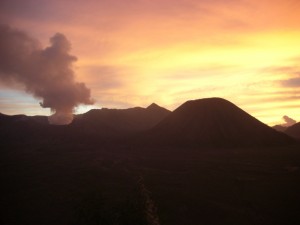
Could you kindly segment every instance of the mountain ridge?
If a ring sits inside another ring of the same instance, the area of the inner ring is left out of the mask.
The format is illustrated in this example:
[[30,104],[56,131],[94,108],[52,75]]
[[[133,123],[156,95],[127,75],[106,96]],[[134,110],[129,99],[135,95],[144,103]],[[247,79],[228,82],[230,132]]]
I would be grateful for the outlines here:
[[35,137],[51,138],[63,140],[92,141],[121,138],[127,142],[148,144],[192,146],[251,146],[288,144],[292,142],[292,138],[267,126],[229,101],[221,98],[206,98],[202,99],[191,100],[184,103],[172,112],[159,106],[154,103],[145,108],[139,107],[124,109],[93,109],[83,114],[75,115],[73,122],[68,125],[49,125],[46,121],[47,117],[43,116],[28,117],[23,115],[15,116],[4,116],[0,115],[0,131],[6,135],[11,136],[13,141],[13,135],[18,135],[25,138],[30,138],[30,134],[35,134]]
[[265,124],[264,124],[229,101],[221,98],[207,98],[201,99],[187,101],[176,109],[148,133],[148,137],[154,140],[158,140],[168,145],[209,145],[222,146],[227,145],[231,146],[248,145],[252,145],[277,144],[289,142],[290,138],[285,135],[274,130]]
[[300,122],[297,123],[289,127],[285,130],[285,133],[292,137],[297,138],[295,139],[300,139]]

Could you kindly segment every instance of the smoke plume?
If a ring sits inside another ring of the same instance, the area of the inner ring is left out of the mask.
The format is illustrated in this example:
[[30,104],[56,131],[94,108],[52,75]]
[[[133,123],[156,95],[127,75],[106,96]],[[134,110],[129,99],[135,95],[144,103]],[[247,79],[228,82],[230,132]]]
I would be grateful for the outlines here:
[[31,94],[35,97],[42,100],[40,104],[42,108],[50,108],[53,113],[49,118],[49,123],[54,124],[68,124],[72,121],[74,108],[80,104],[93,104],[90,94],[90,89],[87,88],[84,83],[75,82],[75,75],[72,69],[72,63],[78,59],[74,56],[70,55],[71,45],[64,35],[59,33],[50,38],[50,46],[43,49],[40,45],[38,41],[22,31],[14,29],[7,25],[0,25],[0,81],[8,85],[12,86],[16,84],[21,84],[25,91]]
[[285,123],[281,125],[287,127],[294,125],[295,123],[296,125],[296,121],[293,119],[285,115],[285,116],[282,117],[282,118],[285,122]]

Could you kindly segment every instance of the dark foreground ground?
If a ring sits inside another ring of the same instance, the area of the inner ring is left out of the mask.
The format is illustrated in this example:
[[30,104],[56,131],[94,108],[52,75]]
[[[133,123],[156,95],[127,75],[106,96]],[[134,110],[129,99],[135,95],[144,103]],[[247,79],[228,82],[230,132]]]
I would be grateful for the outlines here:
[[195,225],[226,225],[245,225],[270,224],[275,225],[300,224],[300,146],[269,148],[235,149],[180,149],[133,147],[126,145],[76,144],[51,141],[36,142],[12,143],[0,144],[1,204],[0,224],[11,225],[120,225],[141,225],[145,224],[180,225],[190,224]]

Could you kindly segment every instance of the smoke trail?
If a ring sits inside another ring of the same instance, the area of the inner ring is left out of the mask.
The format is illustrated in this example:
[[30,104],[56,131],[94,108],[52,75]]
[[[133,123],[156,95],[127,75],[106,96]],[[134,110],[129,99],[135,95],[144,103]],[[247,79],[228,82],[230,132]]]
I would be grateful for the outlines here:
[[286,123],[281,125],[284,126],[288,127],[293,125],[296,124],[297,121],[296,121],[293,119],[285,115],[285,116],[282,117],[282,118],[285,122]]
[[75,81],[74,71],[72,69],[72,63],[78,59],[74,56],[70,55],[71,45],[64,35],[59,33],[50,38],[50,46],[44,49],[40,45],[38,41],[22,31],[14,29],[7,25],[0,25],[0,81],[8,85],[21,84],[25,91],[42,100],[40,104],[42,108],[50,108],[53,113],[49,118],[49,123],[54,124],[67,124],[71,122],[73,118],[73,109],[80,104],[93,104],[90,94],[90,89],[87,88],[84,83],[80,83]]

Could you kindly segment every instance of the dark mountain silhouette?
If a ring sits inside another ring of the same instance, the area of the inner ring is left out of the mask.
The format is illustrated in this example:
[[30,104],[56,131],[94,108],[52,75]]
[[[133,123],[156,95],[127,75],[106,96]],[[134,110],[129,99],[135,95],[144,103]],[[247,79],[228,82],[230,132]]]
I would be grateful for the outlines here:
[[15,124],[28,123],[33,123],[48,124],[48,120],[47,116],[27,116],[22,114],[18,115],[7,115],[0,113],[0,126]]
[[148,130],[156,125],[168,115],[169,115],[170,111],[157,105],[154,103],[146,108],[138,107],[126,109],[109,109],[105,108],[101,109],[93,109],[86,113],[81,115],[76,116],[73,122],[70,126],[76,128],[80,128],[83,132],[90,133],[95,133],[105,135],[119,135],[130,134],[142,131]]
[[153,103],[149,107],[145,108],[140,107],[125,109],[93,109],[86,113],[78,115],[75,115],[73,122],[69,125],[51,125],[49,124],[46,116],[36,116],[16,115],[12,116],[0,114],[0,134],[8,141],[12,141],[43,140],[69,141],[100,142],[105,142],[110,140],[106,138],[124,138],[135,133],[147,130],[153,127],[171,112]]
[[157,141],[165,145],[180,145],[187,146],[191,145],[222,146],[249,146],[268,145],[285,144],[290,142],[292,140],[287,135],[280,133],[259,121],[227,100],[219,98],[208,98],[198,100],[188,101],[179,107],[162,121],[147,134],[149,139],[153,142]]
[[276,125],[272,127],[274,129],[280,132],[285,132],[285,130],[289,127],[287,127],[280,125]]
[[289,127],[285,130],[285,133],[292,137],[299,139],[300,139],[300,122],[297,123]]
[[0,114],[0,134],[9,140],[25,140],[30,139],[45,140],[49,139],[53,140],[70,141],[103,142],[109,141],[109,143],[117,137],[123,140],[132,141],[129,136],[133,137],[135,140],[139,139],[143,143],[149,141],[154,144],[193,146],[249,146],[285,144],[291,142],[292,138],[265,125],[236,106],[228,101],[220,98],[209,98],[197,100],[188,101],[172,112],[159,106],[154,103],[146,108],[137,107],[126,109],[93,109],[86,113],[79,115],[75,115],[73,122],[69,125],[58,126],[49,124],[46,116],[31,116],[19,115],[11,116]]
[[46,134],[48,134],[50,126],[48,123],[48,118],[45,116],[37,116],[15,115],[10,115],[0,114],[0,133],[2,142],[17,142],[27,140],[35,140],[39,139],[43,136],[48,138]]

